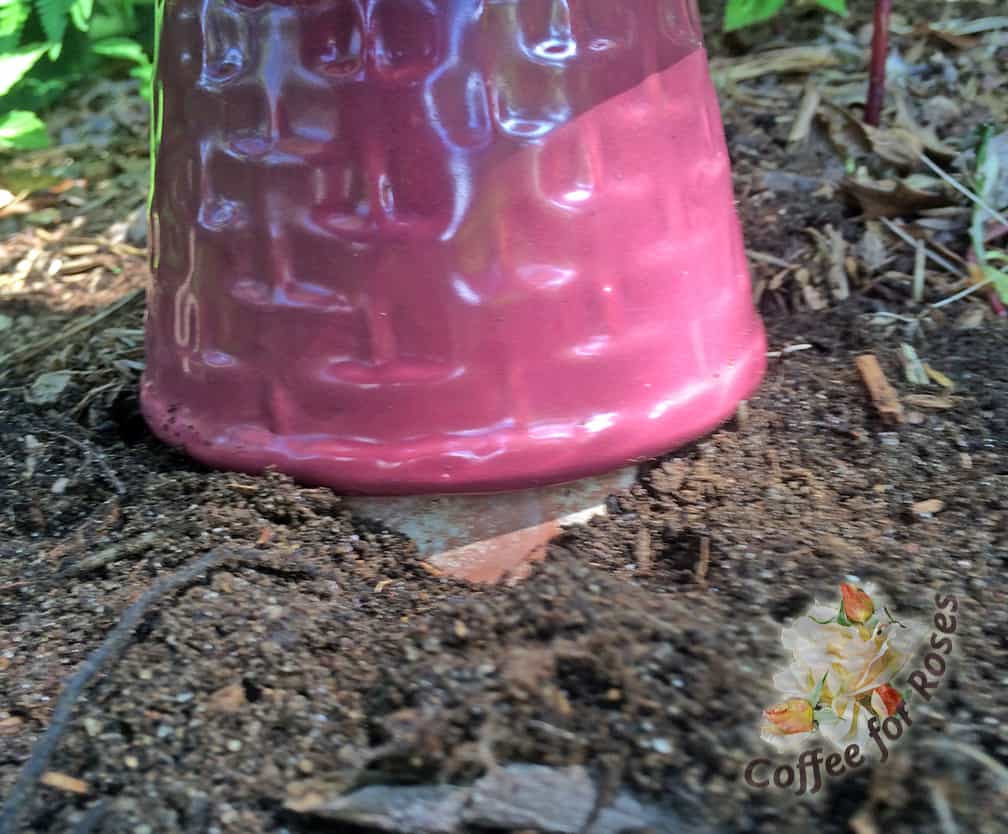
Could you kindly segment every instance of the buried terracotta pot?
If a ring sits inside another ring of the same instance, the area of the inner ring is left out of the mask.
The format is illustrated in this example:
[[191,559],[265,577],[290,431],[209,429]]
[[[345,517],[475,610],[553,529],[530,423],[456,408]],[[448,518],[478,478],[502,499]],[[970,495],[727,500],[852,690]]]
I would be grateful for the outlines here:
[[143,411],[156,434],[212,466],[253,471],[273,466],[303,481],[363,494],[483,492],[570,481],[670,450],[715,428],[756,387],[765,367],[765,336],[753,305],[721,123],[692,0],[174,0],[161,6],[155,109],[156,164],[151,201],[153,285],[148,298],[147,367],[142,390]]

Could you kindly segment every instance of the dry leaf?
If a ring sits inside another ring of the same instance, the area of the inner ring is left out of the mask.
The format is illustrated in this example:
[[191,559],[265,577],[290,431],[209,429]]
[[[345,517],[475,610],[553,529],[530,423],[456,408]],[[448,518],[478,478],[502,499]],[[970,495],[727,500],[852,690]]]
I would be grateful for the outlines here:
[[906,343],[901,343],[901,356],[907,381],[912,384],[926,386],[930,384],[929,378],[925,368],[914,348],[910,345]]
[[941,42],[960,50],[968,50],[977,46],[981,42],[978,38],[965,35],[959,35],[954,32],[937,28],[926,22],[922,22],[913,28],[912,34],[925,37],[930,37]]
[[949,390],[954,390],[955,386],[954,382],[947,376],[941,372],[931,367],[930,365],[924,364],[924,369],[929,378],[941,386]]
[[236,683],[217,690],[209,696],[207,703],[208,711],[216,713],[227,714],[237,712],[247,704],[244,687],[240,683]]
[[716,84],[720,85],[764,76],[770,74],[810,73],[822,68],[835,66],[840,63],[840,56],[832,46],[818,46],[816,47],[792,47],[773,50],[739,59],[716,59],[711,62],[711,72]]
[[848,177],[840,184],[844,193],[859,206],[867,219],[882,217],[900,217],[915,213],[923,209],[948,205],[950,201],[943,193],[925,190],[918,185],[922,180],[912,177],[895,182],[888,180],[870,180],[864,177],[856,179]]
[[986,311],[984,307],[979,304],[971,304],[960,314],[956,320],[954,325],[957,330],[968,330],[977,329],[982,326],[986,315]]
[[875,272],[882,268],[889,258],[886,243],[880,232],[878,224],[873,222],[867,222],[865,232],[858,247],[860,259],[869,272]]
[[25,395],[25,399],[28,403],[36,405],[48,405],[58,401],[71,378],[71,373],[66,371],[44,373],[37,377]]
[[958,156],[958,152],[940,140],[934,131],[919,124],[911,114],[908,102],[904,94],[900,90],[896,90],[892,93],[896,103],[897,115],[896,120],[901,129],[909,132],[922,147],[924,152],[934,161],[945,164],[949,164]]
[[882,160],[902,170],[914,170],[919,164],[919,158],[924,149],[924,144],[918,136],[908,130],[901,128],[876,128],[865,125],[860,125],[866,134],[872,151]]

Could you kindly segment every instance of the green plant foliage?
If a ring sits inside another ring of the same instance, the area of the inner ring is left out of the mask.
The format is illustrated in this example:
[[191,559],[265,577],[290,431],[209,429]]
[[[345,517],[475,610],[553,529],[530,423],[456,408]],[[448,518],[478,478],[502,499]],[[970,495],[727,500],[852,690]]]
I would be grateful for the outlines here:
[[[726,32],[733,31],[764,22],[776,16],[787,4],[787,0],[728,0],[723,21],[723,27]],[[814,4],[842,16],[847,14],[846,0],[812,0]]]
[[79,31],[85,32],[89,31],[90,21],[94,8],[94,0],[74,0],[70,7],[70,18],[74,25]]
[[43,146],[49,139],[37,114],[51,106],[82,80],[104,75],[114,76],[126,73],[138,81],[142,92],[148,97],[153,71],[150,55],[153,44],[153,0],[0,0],[0,124],[3,128],[0,150],[23,149]]
[[49,44],[49,56],[52,61],[58,59],[63,46],[63,40],[69,20],[69,13],[73,0],[35,0],[35,8],[44,33]]
[[34,66],[47,50],[47,44],[31,44],[9,51],[0,57],[0,96],[5,96],[17,82],[21,80]]
[[840,16],[847,16],[847,11],[846,0],[815,0],[816,4],[821,7]]
[[49,139],[44,123],[34,113],[27,111],[13,111],[0,117],[0,150],[27,150],[48,147]]
[[23,29],[31,10],[28,0],[0,0],[0,57],[17,46]]
[[92,49],[97,54],[130,62],[133,66],[129,74],[141,82],[141,91],[145,98],[150,99],[150,88],[153,72],[153,66],[144,48],[136,41],[129,38],[118,37],[106,39],[93,44]]

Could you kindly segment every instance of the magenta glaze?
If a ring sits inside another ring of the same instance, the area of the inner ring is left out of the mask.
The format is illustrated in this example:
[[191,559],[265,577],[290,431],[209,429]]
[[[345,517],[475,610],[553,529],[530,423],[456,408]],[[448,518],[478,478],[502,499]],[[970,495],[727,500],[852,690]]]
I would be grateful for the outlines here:
[[576,479],[672,449],[717,427],[758,384],[765,366],[765,336],[753,304],[721,123],[692,0],[321,0],[291,3],[224,0],[170,0],[162,9],[155,124],[159,140],[152,203],[153,286],[149,294],[143,410],[155,433],[210,465],[254,472],[273,465],[305,482],[373,494],[494,491]]

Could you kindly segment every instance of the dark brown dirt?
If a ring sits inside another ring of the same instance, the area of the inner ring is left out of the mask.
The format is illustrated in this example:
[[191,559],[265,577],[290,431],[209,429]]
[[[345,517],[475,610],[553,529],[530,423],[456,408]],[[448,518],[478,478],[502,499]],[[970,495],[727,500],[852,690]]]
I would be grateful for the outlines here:
[[[557,540],[529,579],[515,587],[474,588],[431,575],[406,539],[350,515],[329,491],[301,488],[278,476],[255,478],[206,470],[152,440],[138,416],[133,383],[110,387],[71,417],[118,332],[141,326],[138,302],[107,319],[89,340],[24,362],[0,380],[0,785],[6,793],[44,728],[64,682],[142,592],[171,571],[218,546],[236,554],[151,610],[122,659],[107,668],[83,699],[49,768],[87,781],[85,797],[43,787],[25,819],[32,832],[70,831],[97,798],[108,799],[94,832],[349,832],[282,809],[288,785],[313,778],[340,784],[470,782],[494,763],[586,764],[606,790],[626,789],[700,830],[732,832],[1008,832],[1008,721],[1008,324],[989,317],[975,329],[956,329],[952,317],[935,314],[914,334],[869,319],[879,309],[910,315],[920,308],[869,282],[850,301],[821,312],[803,310],[789,285],[762,298],[773,349],[804,343],[812,347],[775,359],[746,419],[645,467],[636,486],[610,500],[610,514]],[[936,591],[957,595],[962,612],[954,663],[887,763],[829,783],[815,798],[748,788],[741,777],[747,761],[766,752],[757,730],[761,710],[774,699],[770,677],[781,661],[780,626],[850,576],[879,583],[904,618],[928,620]],[[758,176],[771,167],[820,178],[833,162],[823,143],[787,149],[787,124],[757,107],[725,103],[725,114],[750,246],[789,261],[808,252],[807,228],[833,224],[855,243],[864,227],[842,204],[801,190],[775,194],[760,187]],[[898,429],[881,424],[853,367],[856,354],[873,350],[901,393],[920,393],[902,380],[898,345],[910,339],[923,359],[956,382],[954,409],[916,412]],[[2,306],[15,324],[0,340],[52,334],[68,319],[37,298]],[[81,370],[51,406],[28,405],[24,388],[53,367]],[[945,505],[933,518],[914,514],[910,505],[935,497]],[[700,566],[702,540],[710,541],[709,565]]]

